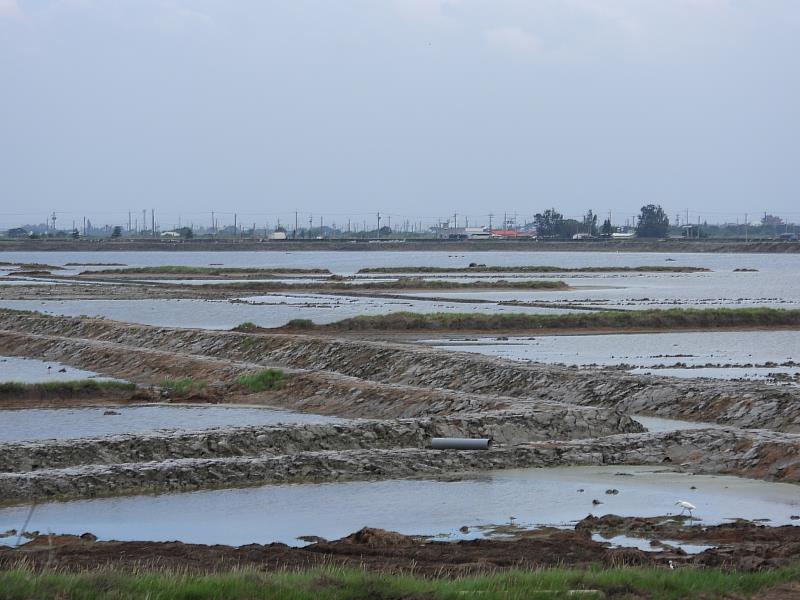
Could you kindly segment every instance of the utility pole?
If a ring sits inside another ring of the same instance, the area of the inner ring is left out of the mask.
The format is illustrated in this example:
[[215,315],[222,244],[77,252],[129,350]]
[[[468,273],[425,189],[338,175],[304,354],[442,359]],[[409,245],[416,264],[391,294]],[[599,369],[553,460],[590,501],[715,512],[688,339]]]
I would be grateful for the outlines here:
[[296,239],[298,230],[298,213],[299,212],[295,211],[295,227],[293,237],[294,238]]
[[377,239],[380,239],[380,227],[381,215],[379,211],[377,214]]
[[490,234],[493,228],[493,219],[494,215],[493,213],[489,213],[488,218],[489,216],[489,230]]
[[55,231],[56,227],[56,218],[57,220],[56,213],[54,212],[52,212],[52,214],[50,218],[52,222],[52,230]]
[[745,237],[746,243],[748,240],[748,215],[749,214],[745,213]]
[[128,231],[130,234],[131,230],[131,211],[128,211]]
[[156,237],[155,225],[154,210],[155,209],[151,209],[151,217],[152,233],[152,237]]
[[142,212],[143,216],[142,221],[142,232],[143,234],[146,229],[146,221],[147,223],[146,214],[146,209],[143,209]]
[[309,237],[311,235],[311,231],[313,227],[313,214],[309,214],[309,228],[308,233]]

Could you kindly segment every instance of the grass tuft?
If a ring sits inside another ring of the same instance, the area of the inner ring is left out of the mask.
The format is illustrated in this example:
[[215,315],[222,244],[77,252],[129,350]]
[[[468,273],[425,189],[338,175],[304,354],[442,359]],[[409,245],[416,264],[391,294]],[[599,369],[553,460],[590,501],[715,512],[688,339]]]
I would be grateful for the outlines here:
[[294,329],[313,329],[319,326],[310,319],[293,319],[288,322],[287,327]]
[[275,390],[283,388],[289,377],[282,371],[278,369],[267,369],[253,374],[240,376],[237,380],[238,384],[244,387],[251,392],[259,392],[269,390]]
[[187,396],[206,387],[206,382],[196,381],[190,378],[182,378],[180,379],[164,379],[159,386],[168,391],[170,395],[176,397]]

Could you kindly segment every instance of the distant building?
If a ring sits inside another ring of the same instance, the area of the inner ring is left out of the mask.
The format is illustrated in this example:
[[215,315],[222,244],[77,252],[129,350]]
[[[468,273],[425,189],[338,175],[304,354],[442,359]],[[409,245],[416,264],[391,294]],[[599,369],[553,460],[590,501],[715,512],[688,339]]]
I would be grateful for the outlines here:
[[160,234],[162,238],[171,238],[169,239],[181,238],[181,233],[180,233],[176,231],[165,231]]
[[433,229],[438,239],[464,240],[491,239],[492,235],[488,229],[483,227],[435,227]]
[[535,236],[531,232],[525,231],[519,231],[515,229],[491,229],[491,237],[497,239],[514,239],[518,238],[529,239]]
[[279,241],[286,240],[287,236],[286,232],[282,231],[276,231],[269,234],[268,239],[272,241]]

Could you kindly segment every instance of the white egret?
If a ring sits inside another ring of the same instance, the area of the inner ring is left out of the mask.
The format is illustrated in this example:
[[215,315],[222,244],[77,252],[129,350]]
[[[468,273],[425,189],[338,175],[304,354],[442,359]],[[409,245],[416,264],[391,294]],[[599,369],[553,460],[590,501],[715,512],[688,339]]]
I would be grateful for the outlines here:
[[692,517],[692,511],[696,509],[694,505],[684,500],[680,500],[675,503],[676,505],[681,507],[681,515],[686,511],[688,511],[690,517]]

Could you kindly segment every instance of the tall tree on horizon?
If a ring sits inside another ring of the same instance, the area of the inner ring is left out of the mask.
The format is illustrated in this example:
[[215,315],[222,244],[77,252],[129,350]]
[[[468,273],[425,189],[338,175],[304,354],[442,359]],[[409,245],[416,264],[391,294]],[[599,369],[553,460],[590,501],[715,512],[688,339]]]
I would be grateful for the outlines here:
[[637,237],[665,237],[669,228],[669,219],[662,207],[659,205],[649,204],[641,208],[636,231]]

